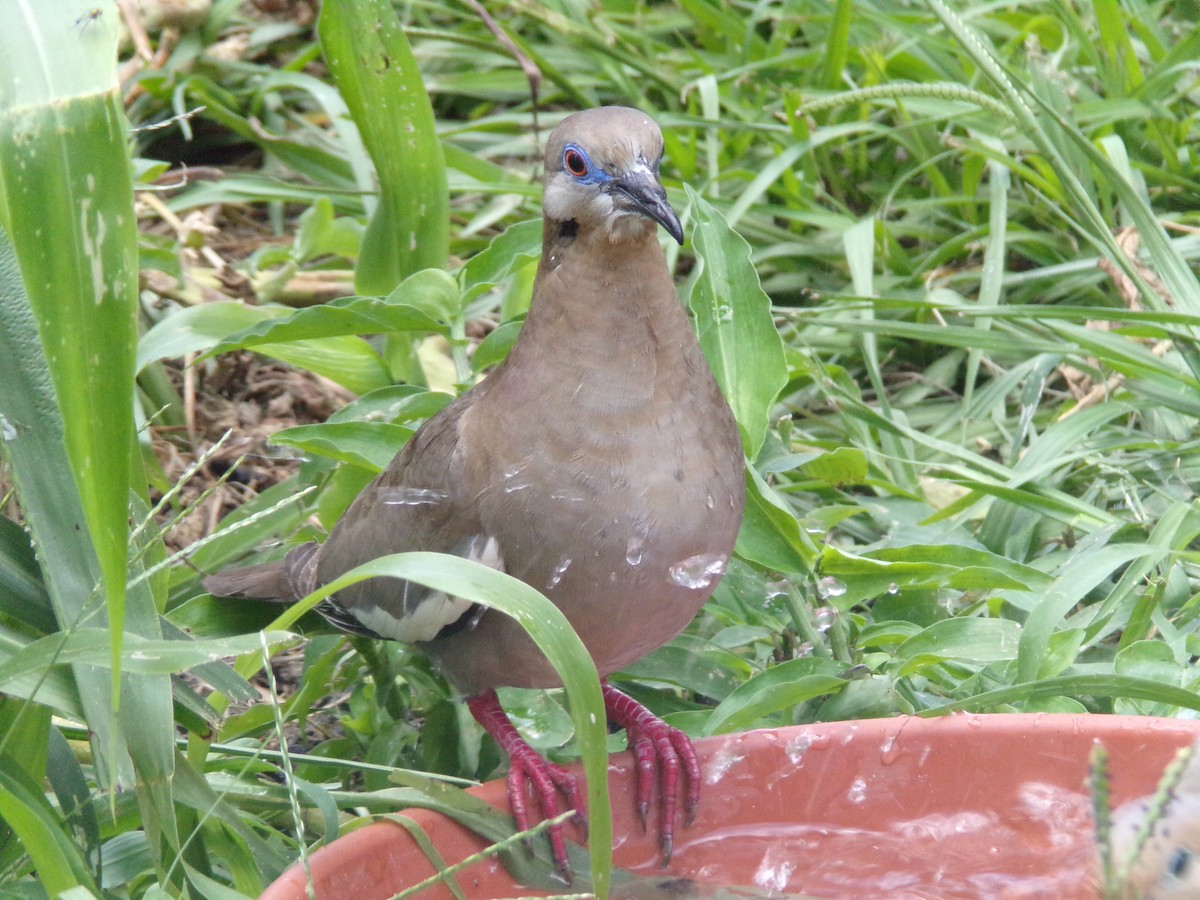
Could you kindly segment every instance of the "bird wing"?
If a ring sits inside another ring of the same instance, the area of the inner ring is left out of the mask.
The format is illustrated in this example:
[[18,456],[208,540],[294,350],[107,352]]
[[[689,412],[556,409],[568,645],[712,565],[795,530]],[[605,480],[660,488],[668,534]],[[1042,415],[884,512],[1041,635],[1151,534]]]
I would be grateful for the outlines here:
[[204,587],[214,596],[245,598],[288,603],[293,602],[311,592],[315,587],[315,566],[319,545],[315,542],[309,542],[292,549],[284,559],[252,566],[229,569],[206,576],[203,580]]
[[[385,555],[407,551],[436,551],[462,556],[500,570],[504,569],[497,541],[486,533],[475,508],[473,488],[466,480],[461,433],[462,416],[476,399],[476,392],[464,396],[428,421],[410,440],[384,472],[362,491],[321,547],[317,569],[317,582],[325,584],[358,565]],[[429,640],[472,613],[473,603],[402,579],[375,577],[341,590],[319,610],[338,627],[410,643]]]

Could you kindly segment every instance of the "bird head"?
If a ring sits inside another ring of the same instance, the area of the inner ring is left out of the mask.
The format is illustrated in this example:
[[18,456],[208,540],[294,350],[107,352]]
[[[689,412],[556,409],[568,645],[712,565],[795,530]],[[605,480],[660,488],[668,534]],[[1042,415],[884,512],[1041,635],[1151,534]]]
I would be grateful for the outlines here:
[[547,219],[559,222],[573,222],[581,229],[598,230],[615,243],[645,237],[657,222],[678,242],[683,243],[682,225],[670,206],[657,174],[663,151],[663,137],[657,125],[644,113],[627,107],[601,107],[570,115],[551,132],[546,147],[543,207]]

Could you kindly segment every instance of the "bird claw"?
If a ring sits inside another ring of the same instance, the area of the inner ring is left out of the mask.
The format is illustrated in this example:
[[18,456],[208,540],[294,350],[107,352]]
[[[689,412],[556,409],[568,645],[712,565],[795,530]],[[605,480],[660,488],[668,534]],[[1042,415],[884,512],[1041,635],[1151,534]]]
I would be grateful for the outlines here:
[[700,766],[690,739],[681,731],[667,724],[639,703],[604,682],[603,686],[606,709],[611,720],[626,728],[628,745],[634,755],[636,775],[636,806],[644,831],[647,827],[651,793],[657,772],[660,780],[660,849],[663,866],[669,864],[674,848],[674,826],[679,797],[679,782],[681,773],[686,773],[686,789],[683,800],[685,825],[690,825],[694,820],[698,806],[700,789]]
[[[700,766],[690,739],[681,731],[665,723],[638,702],[603,681],[603,692],[608,718],[626,729],[628,744],[634,755],[636,807],[644,830],[648,827],[650,801],[656,776],[660,783],[660,851],[663,866],[670,862],[674,847],[674,824],[679,803],[680,775],[687,777],[683,803],[684,825],[690,825],[695,817],[700,795]],[[536,798],[543,819],[555,819],[570,809],[586,840],[587,822],[580,776],[546,760],[523,740],[503,711],[493,690],[468,698],[469,710],[511,759],[507,785],[511,810],[519,831],[528,831],[535,823],[529,807],[529,796]],[[569,884],[572,879],[562,821],[554,821],[547,830],[558,875]],[[567,799],[565,810],[560,796]]]
[[[541,820],[554,820],[569,810],[574,812],[574,819],[582,829],[586,840],[587,822],[582,788],[579,777],[566,769],[545,759],[524,741],[504,713],[493,690],[468,699],[468,707],[487,732],[494,738],[510,759],[507,787],[510,806],[518,831],[528,832],[536,823],[529,807],[530,794],[536,799],[541,812]],[[555,821],[548,826],[547,830],[556,869],[566,883],[571,884],[572,874],[567,853],[563,822]],[[532,854],[533,850],[532,837],[527,837],[524,841]],[[565,810],[560,799],[560,791],[568,805]]]
[[[574,812],[574,819],[583,831],[586,840],[587,823],[581,785],[578,777],[564,768],[549,762],[527,745],[512,748],[507,784],[511,810],[519,831],[528,831],[536,824],[527,803],[531,792],[540,807],[542,820],[554,820],[569,810]],[[562,821],[549,824],[547,831],[556,867],[563,878],[570,884],[572,875],[568,859]],[[564,809],[559,796],[560,792],[567,800],[568,806]],[[526,846],[533,851],[532,838],[526,838]]]

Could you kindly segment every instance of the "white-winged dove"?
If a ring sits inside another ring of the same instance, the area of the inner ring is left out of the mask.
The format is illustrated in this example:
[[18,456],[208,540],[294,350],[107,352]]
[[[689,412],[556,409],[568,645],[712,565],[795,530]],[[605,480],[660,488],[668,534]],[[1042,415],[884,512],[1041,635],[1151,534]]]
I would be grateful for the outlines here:
[[[710,596],[730,558],[742,516],[744,487],[743,454],[737,426],[698,345],[657,239],[656,224],[682,243],[682,228],[657,177],[663,138],[652,119],[633,108],[605,107],[570,115],[550,133],[545,155],[543,248],[530,312],[505,363],[424,425],[379,477],[360,494],[323,543],[298,546],[283,561],[220,573],[204,580],[212,594],[275,599],[298,598],[360,564],[395,551],[433,550],[466,556],[507,572],[541,591],[562,610],[588,649],[602,678],[656,649],[680,633]],[[408,583],[386,578],[364,581],[327,600],[320,611],[340,628],[420,645],[467,700],[473,715],[510,756],[509,795],[517,824],[527,829],[529,786],[547,818],[560,812],[559,789],[581,814],[581,791],[576,776],[542,758],[521,738],[498,703],[495,687],[558,687],[560,679],[518,623],[502,614]],[[689,738],[604,681],[604,696],[609,720],[625,728],[638,766],[637,805],[645,823],[656,768],[661,770],[661,845],[665,861],[671,854],[681,767],[686,775],[685,818],[690,821],[699,798],[700,773]],[[562,831],[550,832],[556,861],[567,872]]]
[[1200,742],[1190,747],[1187,756],[1178,758],[1171,766],[1183,764],[1169,790],[1125,803],[1113,815],[1111,835],[1112,860],[1125,879],[1121,884],[1105,886],[1119,889],[1119,893],[1104,895],[1125,898],[1151,898],[1155,900],[1192,900],[1200,895]]

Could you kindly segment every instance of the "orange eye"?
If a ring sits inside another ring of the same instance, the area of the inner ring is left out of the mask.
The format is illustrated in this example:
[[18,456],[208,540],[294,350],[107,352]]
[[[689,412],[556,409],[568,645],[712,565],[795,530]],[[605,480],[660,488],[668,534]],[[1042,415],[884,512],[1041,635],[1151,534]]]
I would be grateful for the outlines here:
[[563,159],[564,165],[568,173],[576,177],[585,177],[588,173],[588,163],[586,157],[578,150],[572,147],[565,151]]

